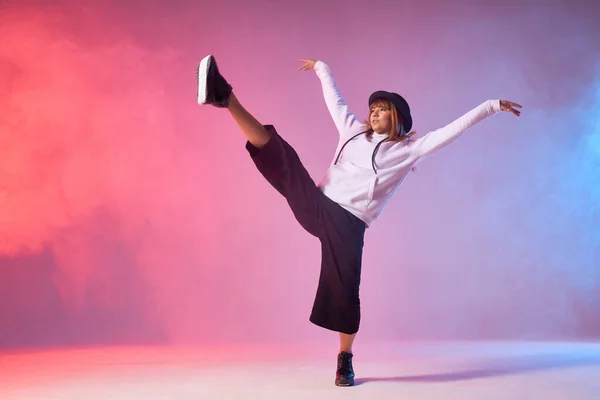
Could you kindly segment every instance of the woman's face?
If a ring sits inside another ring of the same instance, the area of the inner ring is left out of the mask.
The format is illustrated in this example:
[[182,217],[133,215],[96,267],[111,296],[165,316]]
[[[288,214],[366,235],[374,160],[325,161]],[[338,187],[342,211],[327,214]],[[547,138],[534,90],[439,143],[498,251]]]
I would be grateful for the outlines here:
[[375,101],[370,108],[370,112],[369,121],[374,132],[381,134],[388,134],[391,130],[392,118],[391,111],[384,103]]

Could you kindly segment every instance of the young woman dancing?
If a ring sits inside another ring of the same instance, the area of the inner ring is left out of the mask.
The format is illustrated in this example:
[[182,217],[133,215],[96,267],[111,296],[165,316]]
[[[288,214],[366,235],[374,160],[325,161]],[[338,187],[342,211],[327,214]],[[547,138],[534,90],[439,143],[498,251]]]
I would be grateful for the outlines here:
[[322,256],[320,275],[310,321],[316,325],[339,333],[340,339],[335,384],[339,386],[354,386],[354,378],[352,346],[360,323],[359,289],[365,229],[374,223],[407,174],[418,161],[448,145],[466,130],[486,118],[500,111],[510,112],[519,117],[521,105],[505,100],[487,100],[445,127],[432,131],[419,138],[414,138],[410,108],[405,99],[397,93],[376,90],[368,99],[369,117],[362,123],[348,108],[327,65],[321,61],[301,59],[300,71],[314,70],[321,83],[325,102],[339,133],[339,142],[331,164],[318,184],[313,181],[293,148],[279,135],[274,126],[261,124],[240,103],[231,86],[219,71],[215,58],[210,55],[202,60],[198,68],[198,103],[227,109],[247,139],[246,148],[257,169],[276,190],[286,199],[296,219],[306,231],[320,240]]

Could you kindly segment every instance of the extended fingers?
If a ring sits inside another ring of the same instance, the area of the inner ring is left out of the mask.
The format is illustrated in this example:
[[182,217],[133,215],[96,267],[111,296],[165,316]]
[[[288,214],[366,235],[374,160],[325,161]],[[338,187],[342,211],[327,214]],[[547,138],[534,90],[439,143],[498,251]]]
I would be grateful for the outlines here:
[[509,101],[508,100],[509,105],[514,107],[521,108],[523,107],[517,103]]
[[314,69],[316,62],[315,60],[305,59],[298,59],[297,61],[301,62],[304,64],[298,68],[298,70],[303,71],[307,70]]
[[310,64],[308,60],[302,59],[298,59],[297,61],[304,63],[297,69],[300,71],[306,70],[308,69]]
[[502,110],[510,112],[517,116],[520,116],[520,111],[515,109],[514,107],[518,108],[522,108],[523,107],[519,104],[511,101],[506,100],[502,100],[500,104]]

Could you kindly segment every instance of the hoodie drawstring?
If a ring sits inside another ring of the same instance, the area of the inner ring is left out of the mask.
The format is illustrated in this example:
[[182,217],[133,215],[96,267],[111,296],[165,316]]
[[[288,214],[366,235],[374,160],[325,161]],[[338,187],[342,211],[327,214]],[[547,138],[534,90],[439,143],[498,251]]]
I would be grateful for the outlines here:
[[[377,144],[373,152],[372,157],[372,168],[375,174],[377,174],[377,171],[375,167],[375,156],[381,144],[386,141],[390,139],[388,137]],[[341,148],[338,154],[334,163],[334,166],[338,161],[345,146],[352,140],[362,134],[367,132],[366,130],[355,135],[346,141],[342,147]]]

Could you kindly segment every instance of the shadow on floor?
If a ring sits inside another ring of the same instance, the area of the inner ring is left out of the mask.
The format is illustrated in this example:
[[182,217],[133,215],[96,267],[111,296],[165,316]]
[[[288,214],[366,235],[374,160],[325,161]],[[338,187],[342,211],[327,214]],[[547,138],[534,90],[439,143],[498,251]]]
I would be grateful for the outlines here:
[[517,357],[509,357],[502,359],[480,361],[471,366],[459,371],[452,371],[444,373],[387,377],[368,377],[355,379],[356,385],[372,382],[439,383],[470,380],[504,376],[566,368],[600,365],[600,353],[596,352],[592,353],[584,350],[580,350],[566,353],[546,355],[533,355]]

